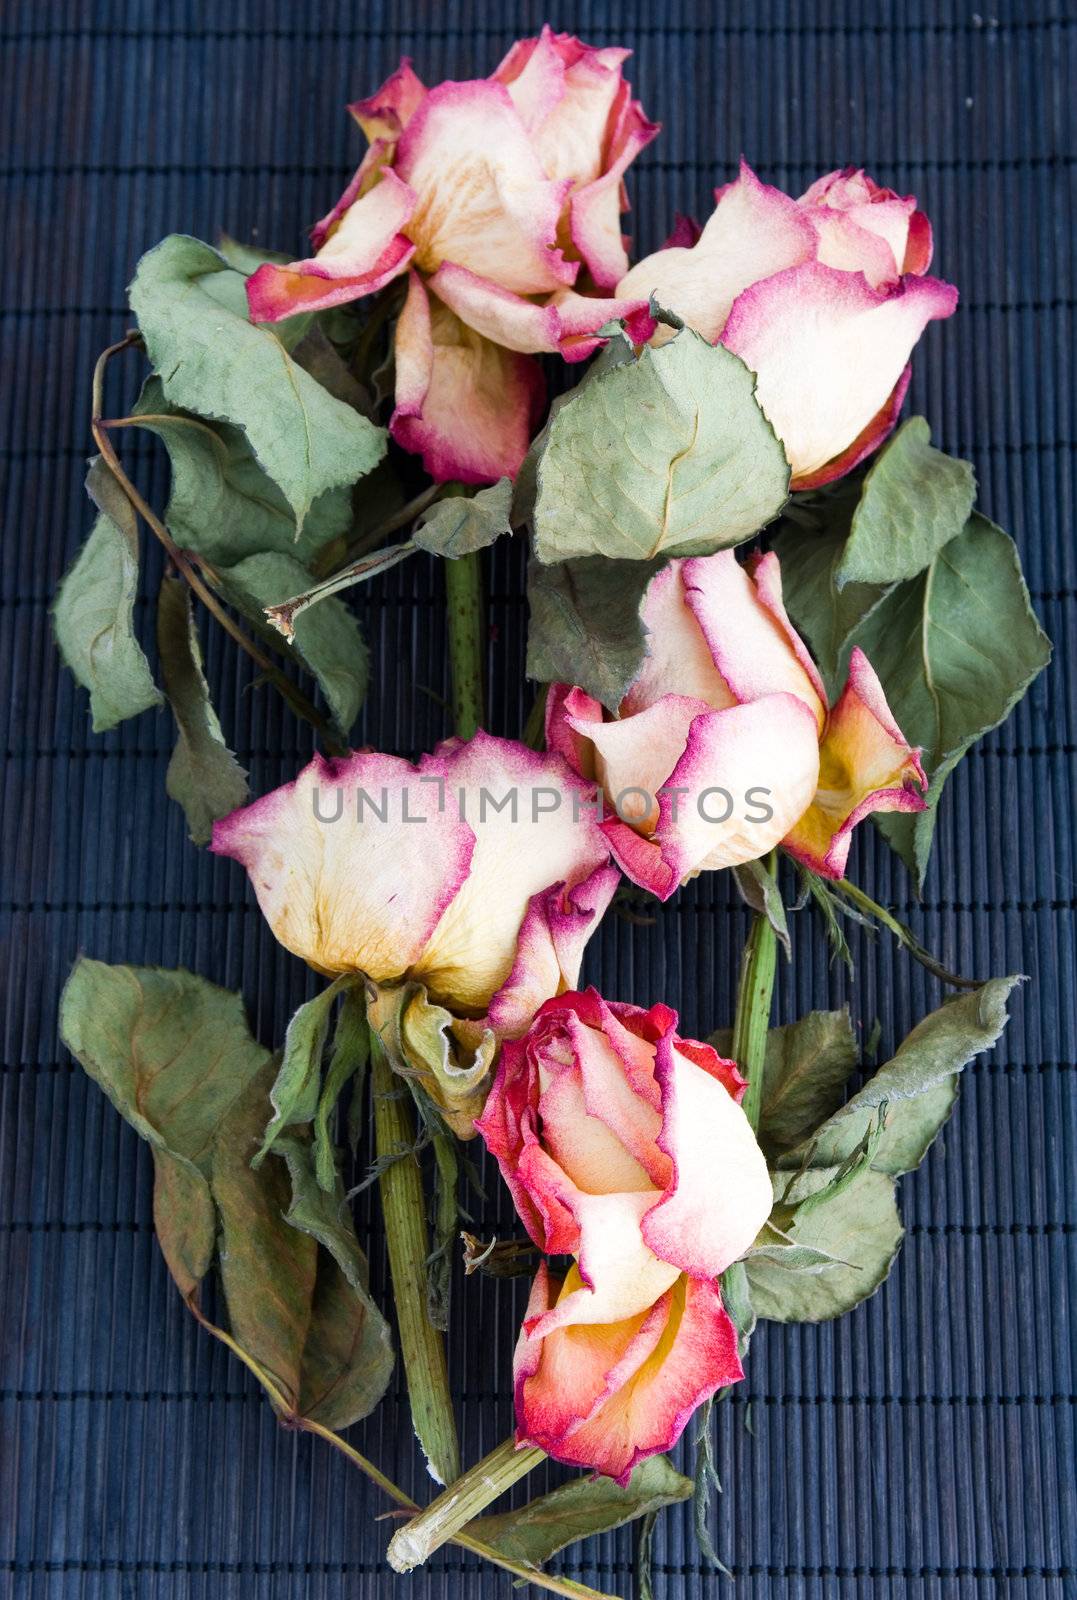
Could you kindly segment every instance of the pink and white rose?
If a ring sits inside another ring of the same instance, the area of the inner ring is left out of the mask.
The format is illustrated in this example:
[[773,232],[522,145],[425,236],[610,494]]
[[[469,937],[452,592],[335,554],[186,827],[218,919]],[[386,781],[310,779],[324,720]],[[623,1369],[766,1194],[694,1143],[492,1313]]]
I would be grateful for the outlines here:
[[215,824],[212,849],[244,865],[270,928],[281,943],[326,977],[361,973],[381,995],[398,997],[401,1046],[419,1070],[432,1074],[439,1098],[462,1112],[458,1131],[469,1134],[496,1044],[526,1029],[541,1002],[575,985],[585,945],[611,898],[620,875],[609,861],[607,840],[577,798],[588,788],[559,759],[480,732],[465,744],[451,739],[416,764],[379,752],[357,752],[337,761],[317,756],[299,777]]
[[313,256],[282,266],[266,263],[247,282],[251,319],[268,321],[361,298],[407,272],[409,288],[396,332],[397,393],[390,431],[438,480],[489,481],[518,471],[545,396],[535,352],[559,352],[569,361],[582,360],[597,347],[597,330],[612,317],[638,318],[647,307],[613,296],[628,263],[620,227],[626,168],[656,133],[623,77],[626,49],[592,47],[546,26],[539,37],[517,42],[490,78],[424,87],[406,58],[377,93],[349,108],[369,140],[368,153],[339,201],[312,231]]
[[926,781],[918,751],[910,747],[895,722],[878,679],[862,651],[853,650],[846,686],[832,709],[815,664],[783,608],[779,559],[771,552],[741,566],[732,550],[705,557],[672,561],[652,579],[642,606],[649,653],[613,718],[585,691],[562,683],[551,686],[547,704],[547,742],[581,774],[601,786],[606,814],[601,821],[614,858],[631,879],[664,900],[699,871],[734,866],[761,857],[779,843],[814,870],[833,879],[843,877],[855,825],[873,811],[923,810]]
[[912,196],[899,196],[856,169],[846,168],[819,178],[798,201],[761,182],[744,162],[737,179],[715,191],[716,207],[695,243],[674,243],[639,262],[618,282],[617,294],[629,300],[651,296],[713,343],[722,342],[757,374],[757,398],[787,451],[794,490],[815,487],[842,476],[876,448],[894,427],[909,381],[911,352],[929,321],[950,316],[957,304],[956,288],[926,274],[932,252],[931,226]]
[[695,1408],[719,1388],[743,1377],[735,1329],[723,1305],[718,1281],[723,1270],[747,1251],[771,1211],[772,1191],[766,1163],[739,1102],[746,1086],[736,1067],[705,1044],[678,1037],[675,1011],[608,1003],[592,989],[544,1004],[526,1035],[506,1046],[478,1129],[500,1166],[532,1241],[546,1254],[571,1254],[576,1260],[562,1283],[542,1264],[533,1287],[514,1362],[518,1441],[540,1447],[562,1462],[597,1470],[624,1482],[639,1460],[673,1446]]

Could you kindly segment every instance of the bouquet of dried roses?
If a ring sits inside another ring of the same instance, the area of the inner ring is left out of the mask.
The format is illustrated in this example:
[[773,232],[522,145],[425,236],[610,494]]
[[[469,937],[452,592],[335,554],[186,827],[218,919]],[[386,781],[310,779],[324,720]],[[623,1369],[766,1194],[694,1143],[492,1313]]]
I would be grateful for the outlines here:
[[[622,231],[626,170],[659,131],[632,97],[621,51],[546,30],[514,46],[489,78],[425,87],[407,60],[373,96],[350,107],[369,148],[302,259],[171,236],[141,260],[129,296],[138,328],[102,354],[95,374],[90,492],[99,515],[55,602],[56,639],[102,730],[168,700],[178,733],[167,782],[195,841],[240,864],[278,941],[327,981],[271,1050],[250,1036],[240,998],[191,973],[79,961],[61,1003],[63,1040],[154,1152],[157,1237],[189,1310],[259,1379],[281,1419],[334,1444],[407,1513],[387,1552],[403,1572],[449,1540],[550,1591],[594,1594],[543,1565],[571,1540],[639,1518],[643,1592],[650,1527],[661,1506],[695,1494],[698,1537],[710,1558],[711,1400],[741,1378],[756,1320],[813,1321],[842,1315],[883,1282],[901,1240],[895,1180],[918,1164],[953,1107],[961,1068],[1000,1036],[1014,977],[955,977],[847,872],[853,831],[870,817],[920,885],[943,783],[974,741],[1004,718],[1049,659],[1010,538],[976,510],[972,468],[934,448],[924,419],[899,420],[914,348],[927,323],[955,311],[957,290],[931,275],[932,227],[917,205],[851,167],[819,178],[796,200],[741,167],[703,226],[679,217],[664,248],[631,265]],[[683,1037],[666,995],[645,1008],[579,985],[585,946],[616,897],[665,901],[700,873],[730,869],[753,914],[734,1014],[705,1041]],[[534,1273],[515,1357],[515,1433],[462,1473],[444,1336],[470,1139],[494,1157],[519,1216],[519,1236],[485,1241],[463,1233],[466,1272]],[[453,683],[453,736],[416,760],[348,745],[370,668],[356,613],[340,595],[405,559],[443,563]],[[769,1027],[778,950],[791,948],[785,891],[795,873],[835,952],[849,960],[845,920],[881,925],[956,993],[872,1071],[845,1010]],[[396,1360],[389,1320],[372,1298],[343,1179],[343,1138],[365,1149],[381,1197],[399,1346],[415,1431],[443,1495],[420,1509],[342,1435],[382,1399]],[[195,599],[318,734],[324,751],[284,787],[252,800],[206,681]],[[518,739],[484,732],[481,550],[508,538],[529,541],[527,674],[540,687]],[[127,475],[114,440],[132,426],[156,433],[172,459],[172,497],[159,515]],[[165,548],[154,672],[134,631],[140,519]],[[584,1472],[518,1511],[484,1516],[489,1502],[547,1456]],[[152,368],[129,415],[103,415],[105,366],[123,350],[143,351]],[[561,356],[581,376],[547,407],[543,357]],[[694,1478],[665,1457],[697,1417]]]

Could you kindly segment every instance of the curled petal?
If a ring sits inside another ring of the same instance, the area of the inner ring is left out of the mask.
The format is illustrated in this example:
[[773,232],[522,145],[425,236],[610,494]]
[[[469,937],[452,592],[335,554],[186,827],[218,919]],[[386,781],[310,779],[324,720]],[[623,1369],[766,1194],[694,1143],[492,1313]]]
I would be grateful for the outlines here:
[[587,267],[595,283],[602,289],[614,289],[626,274],[628,259],[620,224],[621,213],[627,209],[623,178],[626,170],[636,157],[660,133],[660,126],[646,117],[639,102],[632,99],[630,85],[622,82],[612,114],[614,126],[606,168],[571,195],[569,202],[569,225],[572,247]]
[[710,709],[704,701],[668,694],[635,715],[597,723],[587,721],[569,722],[580,736],[588,736],[593,744],[596,775],[608,800],[622,820],[643,833],[652,834],[659,818],[659,794],[683,755],[694,720]]
[[685,560],[681,572],[686,605],[695,618],[718,673],[738,703],[754,700],[765,694],[786,693],[795,695],[814,713],[821,727],[825,716],[826,692],[809,652],[792,625],[783,606],[779,560],[772,552],[748,568],[741,565],[731,549],[708,557]]
[[854,826],[874,811],[919,811],[925,809],[926,778],[918,750],[909,746],[894,720],[877,676],[859,647],[851,655],[847,685],[830,715],[821,748],[818,789],[813,802],[783,842],[787,850],[815,871],[836,879],[844,875]]
[[737,1069],[708,1047],[696,1044],[690,1058],[668,1036],[657,1045],[656,1074],[663,1096],[662,1127],[658,1143],[672,1160],[673,1176],[662,1197],[641,1221],[644,1240],[657,1255],[695,1277],[715,1279],[748,1249],[771,1212],[773,1196],[767,1165],[744,1111],[729,1092],[728,1073]]
[[610,322],[623,321],[628,337],[635,343],[645,343],[653,326],[647,301],[629,298],[582,295],[570,289],[557,291],[549,303],[557,311],[560,324],[559,347],[561,354],[566,361],[573,363],[586,359],[607,341],[598,336],[598,330]]
[[723,342],[757,374],[757,398],[782,442],[793,471],[793,488],[800,488],[846,452],[885,408],[904,371],[915,344],[929,321],[951,315],[958,296],[954,287],[927,277],[907,277],[891,290],[874,290],[863,276],[808,262],[755,284],[738,297],[723,334]]
[[[647,633],[647,652],[638,674],[619,707],[621,717],[636,713],[664,695],[678,695],[697,698],[716,710],[736,703],[737,697],[724,680],[694,607],[686,602],[685,561],[672,560],[650,580],[640,613]],[[715,570],[719,577],[727,572],[727,563]]]
[[582,777],[593,780],[595,775],[594,750],[589,737],[589,727],[585,732],[578,731],[581,724],[602,723],[603,709],[600,703],[581,689],[560,683],[550,684],[545,707],[545,742],[548,749],[561,755],[572,770]]
[[675,313],[711,342],[720,339],[737,296],[757,281],[812,259],[816,248],[815,230],[799,205],[783,192],[762,183],[744,162],[737,179],[716,192],[717,205],[694,246],[663,249],[636,265],[618,284],[618,295],[647,298],[653,293],[662,307]]
[[[405,760],[378,753],[357,753],[336,762],[317,756],[298,778],[214,824],[212,851],[239,861],[248,872],[263,913],[279,942],[326,976],[361,971],[379,983],[400,977],[419,957],[442,915],[467,878],[475,846],[474,833],[453,809],[438,810],[436,791],[418,783],[419,771]],[[409,815],[422,824],[405,823],[402,804],[406,793]]]
[[532,430],[543,403],[544,386],[539,366],[526,356],[505,349],[477,333],[439,301],[430,299],[417,273],[411,274],[407,299],[396,328],[396,405],[389,428],[402,447],[422,456],[425,469],[438,481],[491,482],[502,476],[515,476],[529,447]]
[[786,835],[811,802],[816,790],[819,767],[818,729],[815,717],[803,700],[785,692],[695,717],[690,727],[684,753],[666,781],[654,830],[645,838],[620,819],[607,819],[602,825],[615,860],[630,879],[664,900],[697,872],[741,864],[764,855]]
[[417,246],[417,266],[433,273],[446,259],[517,294],[546,293],[574,281],[577,266],[565,261],[557,245],[557,224],[569,183],[548,179],[518,113],[503,85],[487,81],[441,84],[426,96],[401,136],[396,153],[396,170],[419,198],[408,229]]
[[[419,762],[422,776],[445,783],[446,809],[462,810],[476,838],[468,876],[439,922],[413,969],[413,976],[426,983],[433,997],[452,996],[458,1007],[482,1016],[516,966],[518,937],[524,928],[533,939],[536,924],[527,922],[533,899],[557,883],[573,889],[607,866],[607,845],[594,819],[573,805],[573,793],[587,795],[587,787],[555,756],[537,754],[520,745],[479,733],[464,745],[450,742]],[[592,886],[593,904],[598,906],[611,883],[607,873]],[[519,1017],[520,990],[514,1008],[506,995],[501,1012]],[[586,935],[574,928],[570,936],[559,930],[567,946]],[[592,912],[585,925],[589,931],[597,920]]]
[[[638,1461],[674,1446],[695,1408],[719,1388],[743,1377],[735,1332],[715,1285],[682,1277],[647,1314],[605,1328],[561,1328],[543,1338],[521,1333],[514,1364],[519,1443],[538,1445],[561,1462],[600,1471],[624,1484]],[[535,1282],[528,1316],[536,1316],[556,1299],[559,1287],[543,1266]],[[563,1292],[574,1293],[571,1273]]]
[[613,897],[620,879],[619,870],[611,864],[605,864],[573,888],[560,883],[532,898],[518,936],[516,959],[510,974],[491,1000],[487,1021],[502,1036],[510,1036],[526,1029],[542,1002],[576,986],[584,948]]
[[416,196],[390,169],[384,169],[378,182],[361,194],[364,176],[362,167],[336,206],[313,232],[318,255],[283,266],[265,262],[247,281],[248,304],[252,321],[272,322],[304,310],[316,310],[351,301],[377,291],[406,268],[415,248],[401,231],[414,209]]
[[375,93],[348,106],[349,111],[366,135],[371,144],[380,139],[396,141],[427,95],[427,90],[413,70],[410,58],[404,56],[396,70]]

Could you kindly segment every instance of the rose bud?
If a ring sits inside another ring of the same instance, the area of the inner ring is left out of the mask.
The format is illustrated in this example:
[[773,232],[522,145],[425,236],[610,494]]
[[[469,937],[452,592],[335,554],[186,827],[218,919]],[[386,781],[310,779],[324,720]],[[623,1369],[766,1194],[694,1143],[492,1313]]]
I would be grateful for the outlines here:
[[457,1131],[468,1137],[498,1040],[524,1031],[540,1003],[576,983],[584,947],[611,898],[618,880],[605,837],[580,801],[590,791],[555,755],[538,755],[517,743],[480,733],[465,744],[451,739],[417,764],[379,752],[358,752],[338,761],[316,756],[298,778],[216,823],[212,848],[246,867],[263,913],[278,940],[322,975],[363,974],[372,993],[372,1018],[445,1107]]
[[661,1004],[650,1009],[608,1003],[591,990],[548,1001],[525,1036],[506,1045],[478,1130],[495,1156],[528,1232],[542,1252],[577,1258],[562,1283],[542,1265],[532,1291],[514,1363],[518,1442],[539,1446],[560,1461],[600,1471],[624,1483],[639,1460],[674,1446],[693,1410],[720,1387],[743,1377],[735,1329],[723,1305],[717,1279],[748,1249],[771,1211],[772,1193],[766,1163],[739,1102],[747,1085],[734,1066],[707,1045],[678,1037],[676,1013]]
[[779,560],[772,552],[741,566],[731,549],[707,557],[672,561],[651,580],[641,612],[648,634],[648,655],[613,719],[582,689],[553,684],[547,701],[547,740],[582,776],[600,783],[609,812],[601,821],[615,859],[632,881],[664,899],[700,871],[737,865],[762,856],[779,843],[816,872],[835,879],[844,876],[854,826],[872,811],[923,810],[926,779],[918,756],[896,726],[878,679],[862,651],[853,650],[846,687],[831,710],[816,665],[783,609]]
[[783,444],[792,469],[792,489],[813,488],[842,476],[876,448],[894,427],[909,381],[911,352],[929,321],[951,315],[958,299],[954,286],[925,275],[932,253],[931,228],[912,196],[900,197],[851,167],[818,179],[798,201],[763,183],[744,162],[737,180],[715,191],[716,208],[695,244],[662,249],[635,266],[618,284],[617,294],[629,300],[651,295],[713,343],[722,342],[757,374],[757,398]]
[[251,320],[268,321],[361,298],[408,272],[408,291],[395,333],[396,405],[390,429],[402,446],[419,454],[435,479],[481,482],[516,474],[543,403],[543,376],[529,353],[558,350],[569,362],[583,359],[597,347],[596,331],[613,317],[645,318],[646,306],[610,297],[628,265],[620,229],[624,172],[638,153],[656,134],[621,74],[627,50],[592,48],[546,27],[540,36],[516,43],[491,78],[425,88],[406,59],[377,93],[350,108],[371,146],[340,200],[312,232],[313,256],[284,266],[265,264],[247,282]]

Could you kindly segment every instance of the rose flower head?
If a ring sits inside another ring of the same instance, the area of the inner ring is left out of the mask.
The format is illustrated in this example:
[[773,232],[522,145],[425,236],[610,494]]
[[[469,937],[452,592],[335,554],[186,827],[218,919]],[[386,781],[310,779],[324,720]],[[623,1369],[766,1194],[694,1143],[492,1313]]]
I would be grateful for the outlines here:
[[363,975],[371,992],[374,1025],[393,1028],[393,1043],[409,1068],[421,1076],[463,1137],[473,1132],[471,1117],[481,1106],[489,1068],[499,1040],[525,1030],[541,1002],[575,984],[584,947],[613,894],[619,874],[609,863],[608,842],[580,800],[588,791],[556,755],[539,756],[518,743],[479,733],[465,744],[451,739],[416,764],[379,752],[358,752],[338,761],[317,757],[296,779],[215,824],[212,849],[245,866],[264,914],[279,942],[325,976]]
[[371,295],[405,272],[409,283],[395,334],[396,404],[390,431],[437,479],[482,482],[517,472],[543,402],[543,380],[533,352],[560,352],[568,361],[582,360],[597,347],[596,331],[613,317],[639,317],[647,305],[611,297],[628,264],[619,219],[627,204],[622,177],[633,159],[659,131],[645,117],[622,73],[625,49],[595,48],[545,27],[539,37],[517,42],[490,78],[425,87],[406,60],[375,94],[349,108],[370,142],[367,154],[339,201],[312,231],[313,255],[284,266],[265,264],[247,282],[251,319],[269,321]]
[[548,1001],[525,1036],[506,1045],[479,1129],[500,1167],[533,1242],[545,1253],[576,1258],[562,1282],[543,1264],[535,1280],[514,1361],[518,1442],[537,1445],[562,1462],[598,1470],[624,1483],[639,1460],[673,1446],[694,1409],[720,1387],[743,1376],[735,1328],[722,1302],[718,1280],[724,1270],[748,1250],[771,1211],[772,1191],[766,1163],[739,1102],[746,1086],[736,1067],[705,1044],[679,1037],[673,1010],[609,1004],[593,990]]
[[627,300],[653,296],[711,342],[725,344],[757,375],[757,398],[785,449],[795,490],[815,487],[842,476],[874,450],[893,429],[909,383],[911,352],[929,321],[950,316],[957,304],[956,288],[926,274],[932,252],[931,226],[912,196],[900,196],[849,167],[818,179],[798,201],[761,182],[744,162],[736,180],[715,191],[716,208],[695,242],[673,242],[636,265],[621,279],[616,293]]
[[855,825],[873,811],[923,810],[926,781],[918,751],[910,747],[896,725],[877,677],[862,650],[853,650],[846,686],[832,709],[815,664],[783,608],[779,559],[771,552],[742,565],[731,550],[700,558],[673,560],[650,581],[641,612],[648,633],[646,658],[613,718],[584,690],[555,683],[547,701],[547,742],[583,776],[599,783],[609,812],[602,821],[614,858],[632,880],[664,900],[699,871],[734,866],[761,857],[779,843],[811,869],[831,878],[843,877]]

